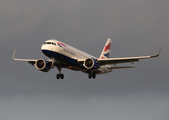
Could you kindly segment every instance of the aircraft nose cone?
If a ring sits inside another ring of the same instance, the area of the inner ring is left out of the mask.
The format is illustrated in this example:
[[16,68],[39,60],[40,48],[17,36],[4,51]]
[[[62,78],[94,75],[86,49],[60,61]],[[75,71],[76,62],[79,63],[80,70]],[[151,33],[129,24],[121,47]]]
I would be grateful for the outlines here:
[[41,51],[45,54],[46,48],[43,44],[41,47]]
[[46,45],[42,45],[41,48],[42,53],[49,57],[50,59],[51,57],[50,52],[51,48],[50,50]]
[[45,45],[42,45],[41,48],[41,50],[46,50],[46,49]]
[[41,48],[41,50],[53,50],[53,47],[52,47],[48,45],[42,45]]

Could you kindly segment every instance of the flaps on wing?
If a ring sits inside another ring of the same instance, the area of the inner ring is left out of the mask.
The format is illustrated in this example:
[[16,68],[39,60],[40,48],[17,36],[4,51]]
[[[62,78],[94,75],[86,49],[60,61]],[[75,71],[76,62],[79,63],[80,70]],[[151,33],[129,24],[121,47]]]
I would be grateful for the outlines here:
[[112,58],[102,59],[98,59],[98,61],[100,65],[113,64],[116,66],[116,64],[125,63],[131,62],[133,64],[135,62],[139,61],[139,59],[146,59],[151,58],[158,57],[161,51],[162,47],[161,47],[158,53],[159,54],[148,56],[143,56],[135,57],[131,57],[117,58]]
[[27,62],[33,66],[35,63],[35,61],[29,61]]
[[120,67],[110,67],[107,69],[117,69],[130,68],[135,68],[135,66],[122,66]]
[[133,63],[139,61],[139,59],[133,59],[119,58],[112,58],[108,59],[98,59],[99,64],[101,65],[114,64],[116,67],[116,64],[125,63],[129,63],[130,61],[133,65]]

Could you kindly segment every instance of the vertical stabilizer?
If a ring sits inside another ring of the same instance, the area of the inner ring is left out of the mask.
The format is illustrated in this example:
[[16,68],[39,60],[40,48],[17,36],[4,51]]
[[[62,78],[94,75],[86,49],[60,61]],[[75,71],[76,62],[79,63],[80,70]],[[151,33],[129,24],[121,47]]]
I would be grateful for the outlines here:
[[99,58],[101,59],[108,58],[110,57],[110,53],[111,47],[112,39],[108,38],[108,39],[105,45],[101,54]]

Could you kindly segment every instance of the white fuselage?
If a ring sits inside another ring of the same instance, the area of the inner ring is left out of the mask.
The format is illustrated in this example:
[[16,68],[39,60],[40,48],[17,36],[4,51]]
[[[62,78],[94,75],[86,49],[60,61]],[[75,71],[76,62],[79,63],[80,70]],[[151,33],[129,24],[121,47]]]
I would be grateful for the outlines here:
[[[79,66],[77,62],[78,59],[86,59],[90,58],[97,59],[97,58],[91,55],[77,49],[71,46],[57,40],[47,40],[41,47],[42,52],[47,56],[50,58],[52,58],[56,60],[64,63],[69,66],[72,66],[79,67]],[[113,70],[108,69],[109,65],[105,65],[103,66],[99,66],[101,67],[97,70],[100,71],[96,74],[101,74],[110,72]],[[84,72],[81,67],[78,69],[82,71],[83,72]]]
[[[91,55],[77,49],[64,43],[57,40],[52,39],[45,41],[45,42],[41,47],[42,52],[48,57],[51,58],[46,60],[41,58],[37,59],[21,59],[15,58],[15,54],[16,50],[15,49],[13,54],[12,59],[18,61],[24,61],[30,63],[31,65],[35,65],[35,67],[39,70],[43,72],[47,72],[52,68],[56,67],[60,73],[56,75],[57,80],[58,79],[63,79],[65,75],[61,73],[62,68],[65,68],[76,71],[81,71],[87,74],[89,79],[93,78],[94,79],[96,78],[96,74],[102,74],[111,72],[114,69],[133,68],[135,67],[133,66],[116,66],[117,64],[128,63],[132,63],[139,61],[139,59],[145,59],[158,57],[160,53],[161,49],[161,47],[158,53],[159,54],[154,55],[144,56],[130,57],[114,58],[110,58],[110,54],[112,39],[108,38],[102,51],[99,58],[97,58]],[[115,66],[110,66],[109,64],[113,64]]]

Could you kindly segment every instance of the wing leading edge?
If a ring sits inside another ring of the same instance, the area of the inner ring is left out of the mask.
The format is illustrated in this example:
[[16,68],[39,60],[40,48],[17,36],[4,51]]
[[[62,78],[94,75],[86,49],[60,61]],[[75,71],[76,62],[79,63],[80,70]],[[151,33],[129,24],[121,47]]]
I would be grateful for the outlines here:
[[117,58],[112,58],[102,59],[98,59],[99,64],[102,66],[102,65],[113,64],[116,66],[116,64],[125,63],[131,62],[133,64],[135,62],[139,61],[139,59],[146,59],[151,58],[158,57],[161,51],[162,47],[161,47],[158,53],[159,54],[148,56],[143,56],[135,57],[131,57]]

